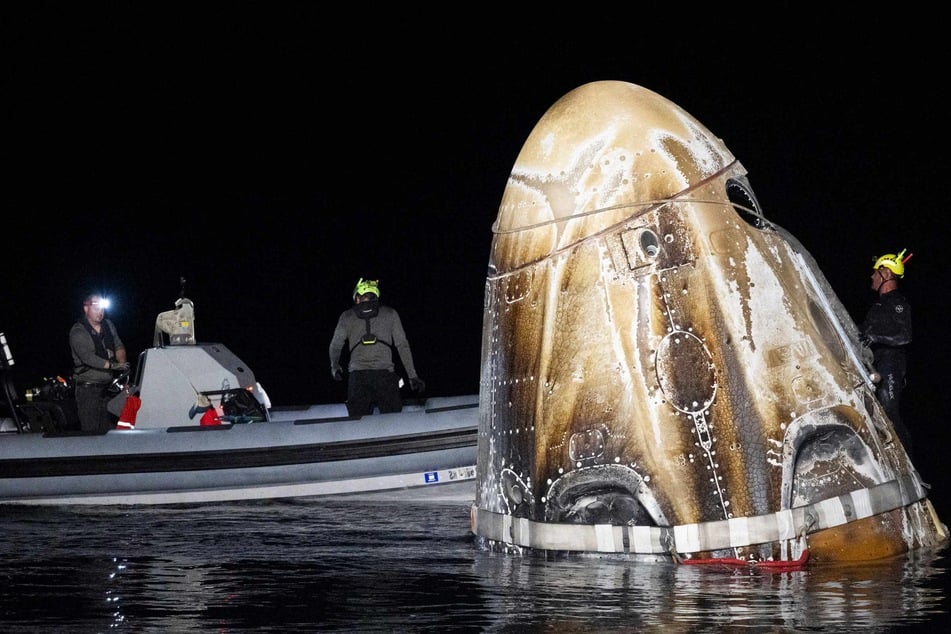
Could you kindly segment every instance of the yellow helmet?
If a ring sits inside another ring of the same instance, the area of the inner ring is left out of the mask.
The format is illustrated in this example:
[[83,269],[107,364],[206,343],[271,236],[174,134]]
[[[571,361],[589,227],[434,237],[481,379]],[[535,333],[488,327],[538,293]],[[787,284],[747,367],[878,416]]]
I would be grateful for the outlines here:
[[353,297],[355,300],[358,296],[370,293],[374,294],[378,299],[380,296],[379,284],[378,280],[365,280],[361,277],[354,288]]
[[896,254],[885,254],[874,259],[873,270],[876,270],[883,266],[887,268],[901,278],[904,274],[904,264],[911,258],[913,254],[905,255],[907,248]]

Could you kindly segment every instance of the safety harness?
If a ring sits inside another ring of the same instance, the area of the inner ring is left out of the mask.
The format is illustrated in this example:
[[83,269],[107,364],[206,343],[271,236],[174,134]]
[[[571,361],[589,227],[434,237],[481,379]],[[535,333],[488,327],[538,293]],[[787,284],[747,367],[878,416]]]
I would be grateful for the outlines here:
[[350,348],[351,354],[359,345],[373,345],[377,343],[382,343],[387,346],[392,350],[394,345],[381,339],[371,331],[370,320],[378,314],[379,310],[379,306],[375,302],[361,310],[360,305],[354,306],[354,311],[357,316],[365,321],[366,331],[359,341]]
[[[96,355],[105,359],[111,359],[110,352],[114,350],[114,341],[111,324],[105,319],[98,334],[89,322],[84,318],[77,322],[88,332],[91,337],[95,347]],[[74,374],[79,374],[88,369],[100,369],[86,364],[82,364],[74,367]]]

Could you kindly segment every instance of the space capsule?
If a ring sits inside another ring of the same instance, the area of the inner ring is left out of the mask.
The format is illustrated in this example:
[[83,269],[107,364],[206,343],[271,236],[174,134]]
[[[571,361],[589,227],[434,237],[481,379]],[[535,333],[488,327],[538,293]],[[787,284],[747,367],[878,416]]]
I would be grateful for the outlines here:
[[765,217],[743,167],[720,139],[676,104],[644,87],[620,81],[598,81],[575,88],[546,111],[523,145],[506,184],[493,231],[484,302],[476,495],[470,514],[472,532],[488,545],[504,549],[612,553],[686,563],[726,561],[759,564],[869,560],[945,543],[949,533],[928,499],[928,491],[875,397],[870,355],[860,344],[856,327],[808,251],[790,233]]

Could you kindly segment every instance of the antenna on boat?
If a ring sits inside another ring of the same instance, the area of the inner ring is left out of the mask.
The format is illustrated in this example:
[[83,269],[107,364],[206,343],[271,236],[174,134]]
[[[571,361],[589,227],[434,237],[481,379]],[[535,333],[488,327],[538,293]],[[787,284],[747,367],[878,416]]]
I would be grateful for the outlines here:
[[185,290],[186,278],[182,276],[181,278],[180,276],[180,298],[185,298]]

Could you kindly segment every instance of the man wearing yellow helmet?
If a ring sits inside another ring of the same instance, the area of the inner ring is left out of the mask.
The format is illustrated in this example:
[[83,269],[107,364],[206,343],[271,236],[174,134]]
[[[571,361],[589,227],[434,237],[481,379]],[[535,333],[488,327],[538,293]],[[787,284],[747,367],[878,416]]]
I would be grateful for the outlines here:
[[905,347],[912,342],[912,320],[911,307],[898,288],[898,280],[904,277],[905,264],[913,255],[903,250],[897,254],[888,254],[875,258],[871,278],[871,288],[877,295],[866,315],[860,329],[863,344],[869,346],[874,356],[873,364],[880,378],[876,388],[876,395],[899,436],[908,454],[912,455],[912,442],[909,431],[902,420],[900,410],[900,397],[905,384],[906,362]]
[[349,375],[347,404],[349,416],[358,417],[372,413],[375,406],[382,413],[401,411],[402,405],[400,394],[400,378],[396,372],[392,351],[396,350],[408,375],[410,388],[417,392],[423,392],[426,386],[416,373],[409,344],[398,313],[391,307],[380,304],[379,281],[360,278],[353,291],[354,306],[340,314],[329,348],[332,378],[338,381],[344,379],[340,359],[345,341],[350,343]]

